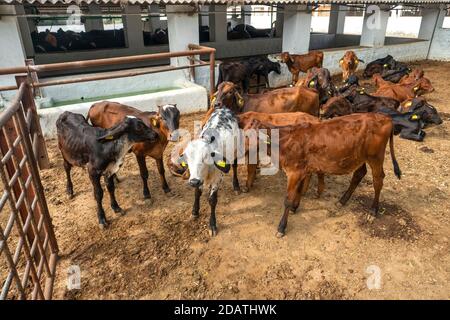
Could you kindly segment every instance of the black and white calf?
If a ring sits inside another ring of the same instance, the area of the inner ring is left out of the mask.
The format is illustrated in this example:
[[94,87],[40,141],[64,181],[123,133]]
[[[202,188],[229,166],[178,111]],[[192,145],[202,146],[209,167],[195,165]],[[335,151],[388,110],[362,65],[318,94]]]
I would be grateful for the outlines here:
[[224,173],[228,173],[233,164],[233,185],[235,190],[239,189],[239,185],[237,179],[237,159],[243,157],[243,138],[240,132],[237,118],[233,112],[227,108],[221,108],[215,110],[205,124],[198,138],[189,143],[178,160],[181,165],[188,168],[190,175],[188,184],[195,189],[195,197],[192,214],[194,218],[198,218],[200,206],[200,196],[204,190],[208,192],[209,203],[211,208],[210,221],[210,235],[214,237],[217,233],[216,219],[215,214],[217,202],[218,192]]
[[76,166],[81,167],[86,166],[94,190],[94,194],[97,204],[97,212],[100,228],[107,227],[107,222],[102,204],[103,194],[103,190],[100,183],[101,176],[104,176],[105,181],[110,197],[112,209],[119,214],[124,214],[123,210],[118,204],[115,198],[115,188],[113,178],[115,174],[121,166],[126,154],[136,142],[155,141],[158,137],[155,131],[146,125],[142,120],[132,116],[128,116],[116,125],[109,129],[105,129],[89,125],[87,121],[82,115],[73,113],[67,111],[60,115],[56,123],[58,140],[58,145],[64,160],[64,166],[67,178],[67,192],[69,197],[73,197],[73,185],[71,179],[70,173],[72,166]]

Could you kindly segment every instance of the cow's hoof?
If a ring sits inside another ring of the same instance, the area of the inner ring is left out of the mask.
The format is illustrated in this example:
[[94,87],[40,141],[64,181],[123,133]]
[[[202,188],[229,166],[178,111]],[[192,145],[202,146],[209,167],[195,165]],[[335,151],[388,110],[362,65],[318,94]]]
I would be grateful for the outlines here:
[[342,209],[345,205],[345,201],[344,203],[340,200],[336,202],[335,203],[335,208],[339,210],[340,209]]
[[285,233],[283,232],[279,232],[279,230],[276,234],[277,239],[278,238],[280,238],[284,237]]
[[99,228],[102,230],[106,230],[108,228],[108,224],[106,221],[102,223],[99,223]]
[[171,191],[170,187],[167,187],[163,188],[164,193],[168,194],[168,193],[172,192]]
[[375,216],[371,213],[367,213],[365,218],[366,222],[371,223],[375,220]]
[[218,229],[211,229],[209,230],[209,234],[211,237],[215,237],[216,236],[218,231],[216,230]]
[[249,192],[249,188],[245,186],[246,187],[242,187],[241,189],[242,193],[248,193]]
[[199,216],[198,214],[192,214],[191,217],[191,219],[195,221],[198,220]]
[[235,195],[240,195],[241,193],[241,189],[235,189],[234,192]]
[[145,199],[151,199],[151,197],[150,193],[143,193],[144,200]]
[[113,208],[113,210],[117,215],[121,216],[125,215],[125,210],[121,209],[123,208],[117,207],[115,208]]
[[290,208],[290,213],[293,214],[297,214],[298,210],[296,208],[295,210],[291,209]]
[[74,198],[74,194],[72,193],[68,193],[68,199],[70,200]]

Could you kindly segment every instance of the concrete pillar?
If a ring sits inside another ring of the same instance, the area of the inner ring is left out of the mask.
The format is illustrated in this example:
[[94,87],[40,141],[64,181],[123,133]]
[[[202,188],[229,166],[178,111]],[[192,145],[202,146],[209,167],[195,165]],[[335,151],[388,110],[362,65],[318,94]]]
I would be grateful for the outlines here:
[[[86,32],[93,30],[104,30],[103,21],[101,17],[99,18],[88,17],[85,22],[85,28]],[[102,13],[100,5],[95,3],[91,3],[88,7],[88,12],[89,14],[93,14],[101,16]]]
[[[169,42],[169,47],[171,52],[176,51],[183,51],[188,50],[188,44],[199,44],[199,35],[198,14],[196,11],[195,7],[187,5],[169,5],[166,7],[168,24]],[[185,65],[189,64],[189,60],[185,57],[179,57],[177,58],[171,58],[171,65],[177,66],[178,65]]]
[[[25,66],[26,53],[24,48],[18,20],[18,18],[14,16],[3,16],[0,20],[0,68],[8,68],[18,66]],[[15,85],[16,83],[14,75],[0,75],[0,86]],[[18,14],[14,5],[0,5],[0,14]],[[15,95],[15,91],[0,92],[1,96],[10,99]]]
[[280,12],[285,9],[283,8],[281,8],[281,10],[279,5],[277,8],[276,16],[276,20],[275,25],[276,32],[275,36],[277,37],[281,37],[283,34],[284,15],[284,13]]
[[[152,29],[148,31],[154,32],[157,29],[163,29],[163,28],[160,17],[158,16],[152,16],[149,22],[150,29]],[[149,9],[150,13],[155,14],[160,14],[160,8],[158,4],[151,4],[150,6],[149,4]]]
[[143,26],[140,15],[141,10],[139,5],[124,5],[124,13],[129,14],[123,16],[123,20],[124,30],[126,34],[125,41],[126,39],[126,44],[128,48],[144,48],[143,31]]
[[363,27],[360,42],[360,46],[379,47],[384,45],[386,31],[389,15],[389,10],[385,10],[389,7],[380,5],[368,5],[365,10],[363,22]]
[[246,24],[251,25],[251,14],[252,6],[250,5],[243,5],[242,7],[242,11],[243,23]]
[[202,7],[201,5],[201,10],[200,10],[202,14],[200,15],[199,16],[199,20],[201,24],[201,26],[208,26],[210,25],[209,16],[208,12],[211,7],[211,5],[203,5]]
[[347,13],[348,7],[339,5],[333,4],[332,3],[331,7],[328,32],[330,34],[342,34],[344,33],[344,29],[345,19]]
[[430,40],[432,38],[434,31],[437,26],[437,21],[439,17],[440,11],[440,10],[439,6],[426,6],[422,11],[422,18],[419,32],[418,37],[419,39]]
[[210,25],[209,24],[210,30],[210,41],[223,42],[227,42],[227,12],[226,14],[227,6],[225,5],[211,5],[210,7],[212,12],[217,12],[215,13],[210,13],[209,17]]
[[[31,31],[37,31],[37,27],[34,19],[28,19],[24,17],[20,17],[17,19],[22,37],[22,44],[25,50],[25,56],[34,56],[34,48],[31,36]],[[26,12],[23,5],[16,5],[15,10],[16,14],[25,16]]]
[[307,5],[285,5],[284,16],[282,50],[295,54],[301,54],[309,51],[311,23],[311,12],[305,12]]

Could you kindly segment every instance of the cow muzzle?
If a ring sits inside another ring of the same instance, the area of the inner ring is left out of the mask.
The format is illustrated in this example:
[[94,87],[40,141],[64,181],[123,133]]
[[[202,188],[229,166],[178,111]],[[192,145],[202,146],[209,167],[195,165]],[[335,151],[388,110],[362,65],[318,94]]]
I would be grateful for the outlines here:
[[204,182],[199,179],[197,179],[193,178],[195,179],[190,179],[189,181],[189,185],[193,187],[200,187],[203,183]]

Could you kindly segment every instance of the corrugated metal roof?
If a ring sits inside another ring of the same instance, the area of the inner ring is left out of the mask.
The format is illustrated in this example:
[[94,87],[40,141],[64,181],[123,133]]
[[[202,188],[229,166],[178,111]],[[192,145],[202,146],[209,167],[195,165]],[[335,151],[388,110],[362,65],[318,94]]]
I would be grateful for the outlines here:
[[231,1],[223,0],[0,0],[0,3],[19,3],[61,4],[68,3],[83,4],[96,3],[105,4],[110,3],[117,4],[121,3],[126,4],[149,4],[153,3],[158,4],[209,4],[213,3],[220,4],[224,4],[228,3],[235,4],[243,3],[248,4],[309,4],[328,4],[332,3],[341,4],[352,4],[375,3],[398,4],[433,4],[450,3],[450,0],[404,0],[406,1],[398,0],[264,0],[235,0]]

